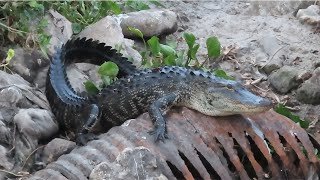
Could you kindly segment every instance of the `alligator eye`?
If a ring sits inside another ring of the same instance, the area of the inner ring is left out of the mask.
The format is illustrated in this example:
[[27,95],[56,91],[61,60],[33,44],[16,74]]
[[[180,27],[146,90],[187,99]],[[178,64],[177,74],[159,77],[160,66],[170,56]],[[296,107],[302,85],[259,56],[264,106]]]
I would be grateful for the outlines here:
[[230,90],[233,90],[233,88],[231,84],[227,84],[226,88]]

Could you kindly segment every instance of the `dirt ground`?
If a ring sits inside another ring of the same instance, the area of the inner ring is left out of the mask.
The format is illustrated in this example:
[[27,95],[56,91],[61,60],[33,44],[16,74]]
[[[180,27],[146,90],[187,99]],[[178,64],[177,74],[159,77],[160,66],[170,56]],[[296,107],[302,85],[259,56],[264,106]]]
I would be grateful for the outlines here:
[[[319,50],[320,35],[314,32],[314,26],[299,21],[295,16],[297,11],[310,5],[315,3],[315,1],[302,3],[297,1],[283,2],[271,2],[249,1],[245,2],[215,1],[175,1],[170,2],[163,2],[169,9],[177,13],[179,18],[179,27],[177,32],[170,37],[176,39],[182,42],[182,34],[185,32],[191,32],[197,37],[197,41],[200,45],[198,56],[200,60],[205,58],[206,52],[205,43],[207,38],[211,36],[215,36],[219,38],[221,45],[225,47],[230,46],[236,48],[236,59],[224,61],[220,64],[221,68],[237,78],[239,80],[244,80],[247,84],[261,78],[262,80],[255,89],[264,93],[275,101],[285,103],[299,116],[306,119],[311,122],[309,132],[313,133],[320,140],[319,132],[320,128],[319,118],[320,116],[320,105],[309,105],[298,102],[295,97],[295,89],[287,93],[282,94],[273,89],[268,80],[268,75],[263,71],[263,67],[270,63],[290,66],[298,71],[310,73],[314,72],[314,64],[320,61],[318,52]],[[185,43],[179,43],[179,48],[185,48]]]

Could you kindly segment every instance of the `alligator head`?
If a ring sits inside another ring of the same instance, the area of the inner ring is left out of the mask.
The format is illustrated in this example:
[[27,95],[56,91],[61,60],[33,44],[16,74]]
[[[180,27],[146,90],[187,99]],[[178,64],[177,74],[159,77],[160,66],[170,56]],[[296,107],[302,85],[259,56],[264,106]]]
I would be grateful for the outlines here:
[[201,87],[202,91],[197,91],[191,101],[193,106],[198,108],[193,108],[207,115],[214,116],[222,116],[238,114],[244,114],[257,113],[269,110],[273,104],[271,100],[256,95],[251,92],[246,88],[238,82],[230,80],[222,80],[208,83],[199,83],[197,89]]

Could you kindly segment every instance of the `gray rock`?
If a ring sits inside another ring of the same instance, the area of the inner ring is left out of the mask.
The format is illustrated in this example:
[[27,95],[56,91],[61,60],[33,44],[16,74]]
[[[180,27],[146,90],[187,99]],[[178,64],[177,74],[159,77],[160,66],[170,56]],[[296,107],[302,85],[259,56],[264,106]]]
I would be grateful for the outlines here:
[[127,179],[141,179],[156,180],[154,179],[163,180],[168,180],[160,171],[157,167],[157,163],[155,155],[152,154],[148,148],[142,147],[137,147],[133,149],[129,148],[124,149],[118,156],[115,162],[111,163],[112,164],[105,162],[101,163],[95,167],[90,175],[89,179],[95,180],[112,179],[116,180]]
[[276,35],[271,34],[269,34],[265,36],[261,39],[260,39],[259,43],[261,47],[268,56],[272,56],[281,46],[280,47],[280,42],[278,40],[275,36]]
[[26,80],[31,83],[36,83],[34,80],[40,70],[44,68],[49,65],[50,61],[48,59],[44,58],[40,51],[36,50],[30,51],[24,49],[20,47],[14,49],[15,55],[11,61],[10,60],[9,69],[13,71],[21,76]]
[[283,58],[281,58],[282,53],[283,54],[280,43],[276,37],[272,34],[269,34],[261,38],[259,42],[260,46],[264,53],[266,53],[268,57],[266,61],[267,62],[262,65],[262,70],[267,74],[269,74],[275,70],[276,70],[283,66]]
[[3,71],[0,71],[0,87],[4,87],[9,86],[13,84],[18,85],[28,85],[29,87],[30,83],[22,78],[22,77],[17,74],[9,74]]
[[90,64],[84,63],[76,63],[78,64],[73,64],[67,67],[67,71],[68,77],[73,88],[77,92],[81,93],[86,91],[84,86],[83,83],[88,80],[89,80],[93,82],[97,85],[102,81],[97,72],[98,70],[98,66]]
[[308,80],[303,83],[298,89],[296,94],[296,98],[300,101],[304,103],[311,104],[320,104],[320,80],[319,82],[320,76],[320,67],[318,67],[313,73],[312,77]]
[[284,66],[277,71],[272,73],[269,77],[269,81],[270,83],[275,89],[281,93],[286,93],[295,88],[299,86],[302,82],[302,81],[298,79],[299,73],[299,72],[296,68],[288,66]]
[[18,107],[23,108],[40,107],[44,109],[50,109],[50,108],[45,96],[37,89],[30,87],[28,82],[24,80],[20,76],[16,74],[12,75],[6,73],[2,71],[0,71],[0,107]]
[[80,32],[78,36],[82,38],[82,37],[91,38],[95,40],[97,40],[115,48],[116,46],[120,46],[122,47],[122,51],[121,52],[124,56],[133,58],[135,64],[140,64],[141,62],[141,56],[138,52],[131,48],[131,47],[128,42],[129,41],[125,39],[123,33],[122,35],[122,30],[119,24],[115,18],[110,16],[108,16],[104,18],[95,23],[88,26],[81,32]]
[[[3,146],[1,144],[0,147],[0,160],[1,158],[0,165],[1,169],[9,171],[13,168],[13,162],[10,162],[10,160],[7,155],[9,152],[9,150]],[[6,173],[0,172],[0,179],[7,179],[6,177]]]
[[269,74],[278,69],[282,67],[282,62],[279,61],[275,59],[270,61],[262,67],[262,70],[267,74]]
[[320,23],[320,6],[318,5],[312,5],[305,9],[302,9],[298,10],[297,15],[296,15],[300,22],[306,23],[312,25],[316,25]]
[[5,121],[6,121],[2,115],[1,111],[0,113],[0,144],[10,144],[12,139],[10,128],[6,125]]
[[[18,113],[14,116],[13,120],[16,125],[17,129],[17,133],[15,135],[15,140],[14,145],[15,149],[15,158],[18,162],[22,162],[26,160],[26,159],[31,153],[38,145],[39,140],[48,138],[52,136],[58,132],[58,126],[57,122],[53,118],[53,116],[51,112],[47,110],[30,108],[28,109],[20,109]],[[32,160],[27,162],[32,163]]]
[[47,164],[54,161],[58,159],[61,155],[69,153],[70,151],[76,147],[76,146],[75,142],[69,141],[64,139],[56,138],[55,138],[46,145],[43,151],[42,161]]
[[55,48],[57,47],[61,47],[61,45],[67,41],[71,37],[73,33],[72,28],[72,23],[63,16],[56,11],[52,9],[50,9],[48,15],[45,16],[45,17],[48,21],[48,25],[45,30],[46,34],[50,35],[51,37],[48,48],[48,54],[52,56],[55,52]]
[[137,37],[127,29],[129,28],[127,27],[133,27],[138,29],[142,32],[145,37],[149,37],[163,35],[167,35],[173,33],[177,30],[177,15],[173,12],[169,10],[161,10],[149,9],[151,10],[146,10],[135,12],[130,13],[123,15],[119,15],[123,34],[127,37]]

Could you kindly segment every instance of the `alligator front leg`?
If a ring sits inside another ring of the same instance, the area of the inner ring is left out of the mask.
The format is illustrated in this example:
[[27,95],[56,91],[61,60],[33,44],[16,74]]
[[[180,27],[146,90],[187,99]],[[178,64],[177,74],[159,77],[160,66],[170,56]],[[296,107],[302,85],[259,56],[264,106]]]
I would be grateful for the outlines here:
[[177,93],[172,93],[170,94],[160,98],[153,102],[149,108],[149,114],[151,119],[154,123],[154,130],[152,131],[152,135],[153,133],[155,137],[155,141],[162,140],[163,140],[168,137],[167,136],[166,132],[167,134],[166,122],[163,116],[165,111],[169,109],[172,106],[176,104],[179,98],[179,94]]
[[96,104],[92,104],[89,106],[84,108],[82,112],[80,113],[84,116],[81,117],[87,117],[84,119],[84,124],[78,131],[76,138],[76,144],[79,145],[83,145],[87,143],[88,141],[96,139],[96,135],[91,132],[90,133],[91,128],[95,126],[98,123],[99,119],[99,108]]

